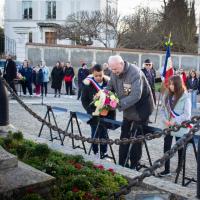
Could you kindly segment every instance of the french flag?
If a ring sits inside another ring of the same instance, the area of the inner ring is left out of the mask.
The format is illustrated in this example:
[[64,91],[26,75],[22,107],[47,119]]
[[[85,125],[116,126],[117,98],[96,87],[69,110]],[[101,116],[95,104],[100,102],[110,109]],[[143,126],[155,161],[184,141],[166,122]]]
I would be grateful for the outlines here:
[[167,45],[167,49],[166,54],[165,62],[162,75],[164,82],[165,86],[168,86],[168,81],[171,76],[173,76],[174,72],[172,62],[170,50],[170,45]]

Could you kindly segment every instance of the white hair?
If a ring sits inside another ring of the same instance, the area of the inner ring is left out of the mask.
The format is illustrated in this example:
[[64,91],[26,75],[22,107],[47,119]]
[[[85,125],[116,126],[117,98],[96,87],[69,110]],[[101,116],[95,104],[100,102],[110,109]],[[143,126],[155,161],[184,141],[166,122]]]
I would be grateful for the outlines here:
[[113,55],[115,56],[110,56],[108,60],[108,63],[115,62],[121,63],[124,62],[121,56],[119,55]]

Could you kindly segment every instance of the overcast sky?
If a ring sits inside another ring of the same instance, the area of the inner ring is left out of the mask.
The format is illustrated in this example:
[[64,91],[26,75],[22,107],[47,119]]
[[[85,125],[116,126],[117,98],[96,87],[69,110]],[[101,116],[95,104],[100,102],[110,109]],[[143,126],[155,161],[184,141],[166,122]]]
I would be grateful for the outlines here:
[[[138,6],[149,6],[151,8],[156,10],[161,9],[161,7],[163,4],[163,0],[119,0],[119,12],[124,15],[129,14],[133,12],[133,8],[137,7]],[[2,25],[3,19],[3,5],[5,0],[0,0],[0,25]],[[195,0],[196,2],[196,13],[198,13],[198,17],[199,19],[200,7],[200,0]]]

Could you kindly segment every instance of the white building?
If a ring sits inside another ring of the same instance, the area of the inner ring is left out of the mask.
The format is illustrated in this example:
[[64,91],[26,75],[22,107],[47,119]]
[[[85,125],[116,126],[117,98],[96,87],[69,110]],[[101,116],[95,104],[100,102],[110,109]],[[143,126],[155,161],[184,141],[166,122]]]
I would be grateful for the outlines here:
[[[32,43],[38,43],[55,44],[59,43],[66,44],[67,41],[58,41],[56,38],[56,34],[55,29],[57,25],[64,24],[66,19],[69,14],[75,13],[82,10],[91,12],[97,10],[104,10],[108,5],[113,8],[117,9],[118,4],[118,0],[31,0],[5,0],[5,5],[4,20],[5,36],[10,39],[5,41],[5,49],[6,53],[13,52],[13,47],[16,53],[17,60],[23,61],[25,58],[25,45],[27,42]],[[14,45],[9,45],[9,40],[15,41],[16,46]]]

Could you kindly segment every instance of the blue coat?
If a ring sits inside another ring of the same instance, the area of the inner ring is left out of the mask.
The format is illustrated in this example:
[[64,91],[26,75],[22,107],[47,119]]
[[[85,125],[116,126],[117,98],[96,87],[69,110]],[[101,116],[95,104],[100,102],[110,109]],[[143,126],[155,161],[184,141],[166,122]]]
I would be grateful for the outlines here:
[[25,77],[27,82],[32,83],[33,79],[33,73],[32,68],[28,67],[22,67],[19,71],[20,74],[24,77]]
[[80,68],[78,71],[78,85],[79,87],[83,86],[83,81],[89,74],[89,70],[87,69]]

